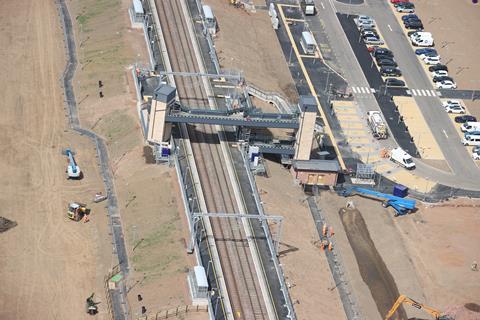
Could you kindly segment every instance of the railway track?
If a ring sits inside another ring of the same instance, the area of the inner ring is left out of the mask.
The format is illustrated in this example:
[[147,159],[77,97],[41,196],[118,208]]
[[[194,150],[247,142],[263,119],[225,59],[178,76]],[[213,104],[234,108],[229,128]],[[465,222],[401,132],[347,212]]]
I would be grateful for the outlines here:
[[[220,256],[220,260],[233,312],[236,319],[269,319],[260,286],[242,221],[238,219],[224,218],[210,218],[213,232]],[[188,132],[204,195],[207,208],[209,212],[239,212],[234,195],[233,187],[229,178],[217,131],[213,126],[205,125],[188,126]],[[155,0],[165,42],[170,60],[172,71],[185,72],[200,72],[194,52],[193,45],[190,40],[186,19],[183,14],[180,0]],[[197,77],[184,77],[174,76],[180,101],[184,104],[193,107],[208,108],[209,104],[208,98],[201,79]]]

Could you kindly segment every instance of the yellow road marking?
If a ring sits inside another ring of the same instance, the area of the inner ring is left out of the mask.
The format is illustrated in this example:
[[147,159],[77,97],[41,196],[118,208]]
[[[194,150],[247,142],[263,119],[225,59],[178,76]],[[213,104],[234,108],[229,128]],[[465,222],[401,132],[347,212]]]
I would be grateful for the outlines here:
[[283,10],[283,6],[291,6],[293,5],[276,4],[279,8],[280,15],[283,22],[286,27],[286,31],[298,60],[303,73],[305,77],[307,83],[312,94],[318,105],[318,108],[323,119],[324,119],[326,131],[330,138],[332,142],[334,148],[337,154],[339,163],[342,169],[347,169],[343,159],[332,131],[329,125],[326,117],[317,95],[317,94],[302,60],[297,46],[294,40],[290,30],[286,22],[286,19]]

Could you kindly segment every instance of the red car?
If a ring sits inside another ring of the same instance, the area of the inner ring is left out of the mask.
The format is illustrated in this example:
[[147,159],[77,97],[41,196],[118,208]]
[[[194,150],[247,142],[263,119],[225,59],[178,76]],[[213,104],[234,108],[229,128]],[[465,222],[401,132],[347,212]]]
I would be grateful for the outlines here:
[[390,0],[391,3],[394,4],[402,2],[409,2],[409,0]]

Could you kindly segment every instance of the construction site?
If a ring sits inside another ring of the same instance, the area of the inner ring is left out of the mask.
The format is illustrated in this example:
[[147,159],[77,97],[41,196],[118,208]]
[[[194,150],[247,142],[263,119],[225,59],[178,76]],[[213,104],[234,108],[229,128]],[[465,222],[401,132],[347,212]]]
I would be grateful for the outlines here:
[[[375,100],[352,92],[343,57],[335,48],[347,36],[328,34],[329,19],[338,19],[370,4],[362,1],[258,0],[23,0],[0,3],[0,27],[2,84],[0,147],[0,206],[0,319],[173,319],[196,320],[395,319],[480,320],[480,183],[455,179],[456,167],[448,158],[413,97],[384,87],[373,91],[376,101],[395,104],[398,121],[379,108],[361,109],[359,104]],[[475,88],[471,94],[470,108],[475,109]],[[399,132],[412,138],[407,144]],[[463,86],[476,80],[460,81]]]

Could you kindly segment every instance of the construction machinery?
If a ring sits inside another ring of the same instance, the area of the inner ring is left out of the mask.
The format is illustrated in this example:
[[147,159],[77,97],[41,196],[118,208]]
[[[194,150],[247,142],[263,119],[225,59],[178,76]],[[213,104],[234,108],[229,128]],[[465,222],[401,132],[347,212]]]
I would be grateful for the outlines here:
[[372,132],[373,136],[377,139],[387,139],[388,137],[388,132],[387,127],[379,111],[368,111],[367,114],[367,122]]
[[94,293],[92,293],[86,300],[86,310],[87,314],[91,315],[95,315],[98,313],[98,309],[97,305],[101,302],[95,302],[93,298],[94,297]]
[[68,179],[79,179],[82,177],[82,173],[79,166],[77,164],[75,160],[73,151],[69,148],[67,148],[64,152],[64,153],[68,158],[69,163],[68,164],[67,171],[66,169]]
[[410,298],[404,295],[400,295],[392,307],[389,311],[385,318],[385,320],[389,320],[395,313],[396,311],[400,306],[402,303],[408,304],[418,309],[424,310],[424,311],[428,313],[434,317],[434,319],[441,320],[454,320],[454,319],[448,316],[442,315],[441,312],[435,309],[417,302]]
[[79,221],[83,219],[87,216],[89,215],[90,211],[86,206],[86,205],[81,203],[75,202],[73,202],[69,204],[67,214],[68,218],[75,221]]
[[386,208],[390,206],[395,210],[395,216],[404,215],[409,213],[416,209],[416,201],[412,199],[406,199],[389,194],[387,194],[372,190],[355,186],[350,186],[338,191],[339,195],[347,197],[357,194],[361,196],[372,198],[382,201],[382,205]]

